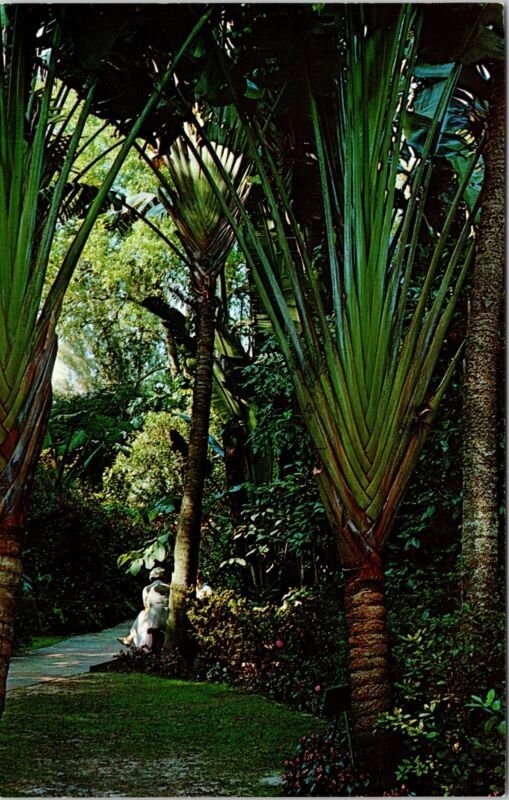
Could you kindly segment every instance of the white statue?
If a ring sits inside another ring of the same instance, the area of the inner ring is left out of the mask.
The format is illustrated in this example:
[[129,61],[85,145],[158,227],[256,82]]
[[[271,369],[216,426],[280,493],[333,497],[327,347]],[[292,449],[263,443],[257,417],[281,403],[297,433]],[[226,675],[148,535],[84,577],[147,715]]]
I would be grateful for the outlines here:
[[198,600],[202,600],[210,597],[213,593],[213,591],[209,584],[206,583],[200,575],[198,575],[197,580],[195,593]]
[[135,620],[128,636],[118,639],[123,645],[146,649],[150,651],[154,649],[154,640],[153,631],[164,631],[167,621],[170,586],[162,580],[165,574],[164,568],[159,567],[152,569],[149,575],[150,584],[144,587],[142,595],[144,607]]

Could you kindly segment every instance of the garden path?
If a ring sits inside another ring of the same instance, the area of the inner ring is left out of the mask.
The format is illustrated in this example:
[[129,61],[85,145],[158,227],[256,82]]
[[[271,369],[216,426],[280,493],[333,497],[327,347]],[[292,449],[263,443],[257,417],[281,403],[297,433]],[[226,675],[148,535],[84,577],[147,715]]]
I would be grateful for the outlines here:
[[90,667],[110,660],[124,648],[116,639],[128,633],[131,623],[129,621],[99,632],[75,636],[50,646],[31,651],[25,655],[17,656],[11,659],[7,681],[7,691],[40,683],[46,683],[61,678],[77,675],[88,671]]

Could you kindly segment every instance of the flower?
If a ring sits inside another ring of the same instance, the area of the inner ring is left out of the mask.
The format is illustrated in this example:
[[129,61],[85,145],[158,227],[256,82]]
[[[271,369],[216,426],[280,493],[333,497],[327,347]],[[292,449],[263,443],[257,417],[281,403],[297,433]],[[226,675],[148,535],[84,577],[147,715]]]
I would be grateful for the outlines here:
[[319,692],[321,691],[321,687],[320,685],[316,685],[314,688],[314,691],[318,693]]
[[278,648],[282,648],[284,645],[283,641],[279,639],[275,641],[275,643]]

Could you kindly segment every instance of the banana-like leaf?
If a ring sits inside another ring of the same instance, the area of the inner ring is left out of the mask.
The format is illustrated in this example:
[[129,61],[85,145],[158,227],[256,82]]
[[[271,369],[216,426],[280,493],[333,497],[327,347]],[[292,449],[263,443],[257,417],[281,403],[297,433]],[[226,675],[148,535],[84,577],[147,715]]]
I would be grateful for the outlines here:
[[[461,182],[469,168],[472,153],[476,145],[476,139],[484,128],[487,111],[487,103],[476,96],[463,85],[463,73],[468,71],[464,68],[460,73],[459,80],[445,115],[436,154],[447,159],[455,171]],[[428,131],[436,112],[448,78],[454,70],[454,64],[421,64],[415,68],[415,76],[419,79],[415,88],[412,109],[404,112],[404,131],[407,144],[420,153]],[[463,197],[472,210],[480,191],[484,176],[483,163],[479,161]]]

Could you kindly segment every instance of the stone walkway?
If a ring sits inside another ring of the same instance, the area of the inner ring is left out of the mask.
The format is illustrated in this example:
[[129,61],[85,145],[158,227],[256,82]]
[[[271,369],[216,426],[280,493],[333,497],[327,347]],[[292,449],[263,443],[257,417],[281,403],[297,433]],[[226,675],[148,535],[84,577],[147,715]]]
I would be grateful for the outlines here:
[[30,685],[49,682],[56,679],[77,675],[88,671],[90,667],[110,660],[124,648],[116,639],[127,634],[133,622],[129,621],[112,628],[95,633],[75,636],[48,647],[33,650],[29,654],[11,658],[7,682],[7,692]]

